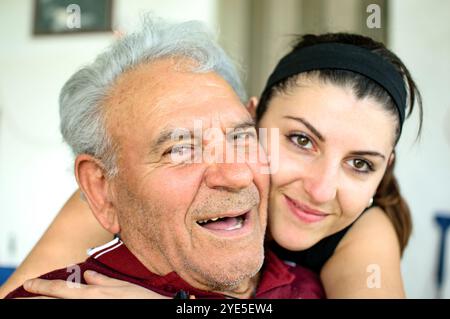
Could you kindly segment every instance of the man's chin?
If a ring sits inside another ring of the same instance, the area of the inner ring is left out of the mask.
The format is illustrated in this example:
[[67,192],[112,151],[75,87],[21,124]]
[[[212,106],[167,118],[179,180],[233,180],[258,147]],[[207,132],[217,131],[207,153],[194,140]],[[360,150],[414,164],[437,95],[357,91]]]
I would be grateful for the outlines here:
[[212,291],[231,292],[241,287],[247,283],[247,281],[256,276],[262,267],[264,260],[264,250],[261,250],[261,252],[257,254],[250,254],[243,257],[241,253],[239,258],[225,260],[220,264],[214,263],[215,265],[208,268],[202,273],[206,280],[211,286]]

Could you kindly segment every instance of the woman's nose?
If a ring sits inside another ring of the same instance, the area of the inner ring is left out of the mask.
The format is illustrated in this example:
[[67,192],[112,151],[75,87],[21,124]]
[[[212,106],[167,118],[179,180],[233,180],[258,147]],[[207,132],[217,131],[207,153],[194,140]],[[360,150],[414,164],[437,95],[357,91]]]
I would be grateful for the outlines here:
[[309,167],[306,167],[307,171],[307,175],[304,179],[303,186],[306,192],[314,202],[319,203],[319,204],[328,202],[334,199],[337,194],[339,174],[339,165],[323,159],[322,160],[318,160]]

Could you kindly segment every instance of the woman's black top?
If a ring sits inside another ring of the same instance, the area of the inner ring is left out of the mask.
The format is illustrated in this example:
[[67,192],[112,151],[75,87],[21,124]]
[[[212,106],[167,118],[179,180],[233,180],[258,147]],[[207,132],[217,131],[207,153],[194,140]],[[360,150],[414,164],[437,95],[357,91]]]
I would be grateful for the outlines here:
[[354,221],[354,222],[342,230],[321,240],[312,247],[302,251],[292,251],[285,249],[277,244],[275,241],[270,241],[269,246],[272,250],[280,259],[293,262],[309,269],[319,274],[326,261],[332,256],[336,248],[341,240],[352,226],[367,209]]

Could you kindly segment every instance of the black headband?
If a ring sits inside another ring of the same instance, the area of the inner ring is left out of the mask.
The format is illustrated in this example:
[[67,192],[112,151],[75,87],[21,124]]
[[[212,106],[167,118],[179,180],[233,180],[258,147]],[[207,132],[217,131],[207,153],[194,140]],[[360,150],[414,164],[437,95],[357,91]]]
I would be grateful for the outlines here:
[[406,98],[406,94],[405,85],[402,77],[392,64],[380,56],[367,49],[353,45],[337,43],[324,43],[314,45],[297,50],[288,54],[282,58],[269,78],[263,93],[266,92],[281,81],[287,78],[298,74],[304,72],[323,69],[336,69],[353,71],[373,80],[386,90],[392,98],[398,111],[400,122],[400,132],[405,118]]

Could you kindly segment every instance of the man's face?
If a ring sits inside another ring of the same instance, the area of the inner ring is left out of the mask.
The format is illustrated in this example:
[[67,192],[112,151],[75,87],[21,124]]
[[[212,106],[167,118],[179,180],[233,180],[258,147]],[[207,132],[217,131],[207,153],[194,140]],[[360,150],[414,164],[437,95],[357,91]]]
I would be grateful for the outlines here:
[[[164,275],[174,270],[187,281],[197,287],[217,290],[236,289],[243,280],[256,274],[262,265],[263,257],[263,242],[266,223],[268,176],[260,173],[262,163],[248,160],[241,162],[234,161],[225,163],[210,159],[191,162],[193,151],[216,144],[224,147],[214,148],[215,156],[230,150],[234,141],[244,139],[246,146],[257,143],[254,129],[250,124],[251,118],[230,86],[220,77],[214,73],[201,74],[189,72],[188,62],[183,66],[180,60],[166,59],[144,65],[121,75],[105,102],[108,130],[119,147],[118,154],[119,175],[112,180],[113,203],[117,210],[121,231],[121,237],[133,253],[153,272]],[[202,138],[194,137],[180,141],[172,139],[170,132],[181,128],[192,130],[201,122],[200,134],[215,128],[215,134],[203,134]],[[237,134],[235,128],[241,129]],[[177,159],[174,163],[174,153]]]

